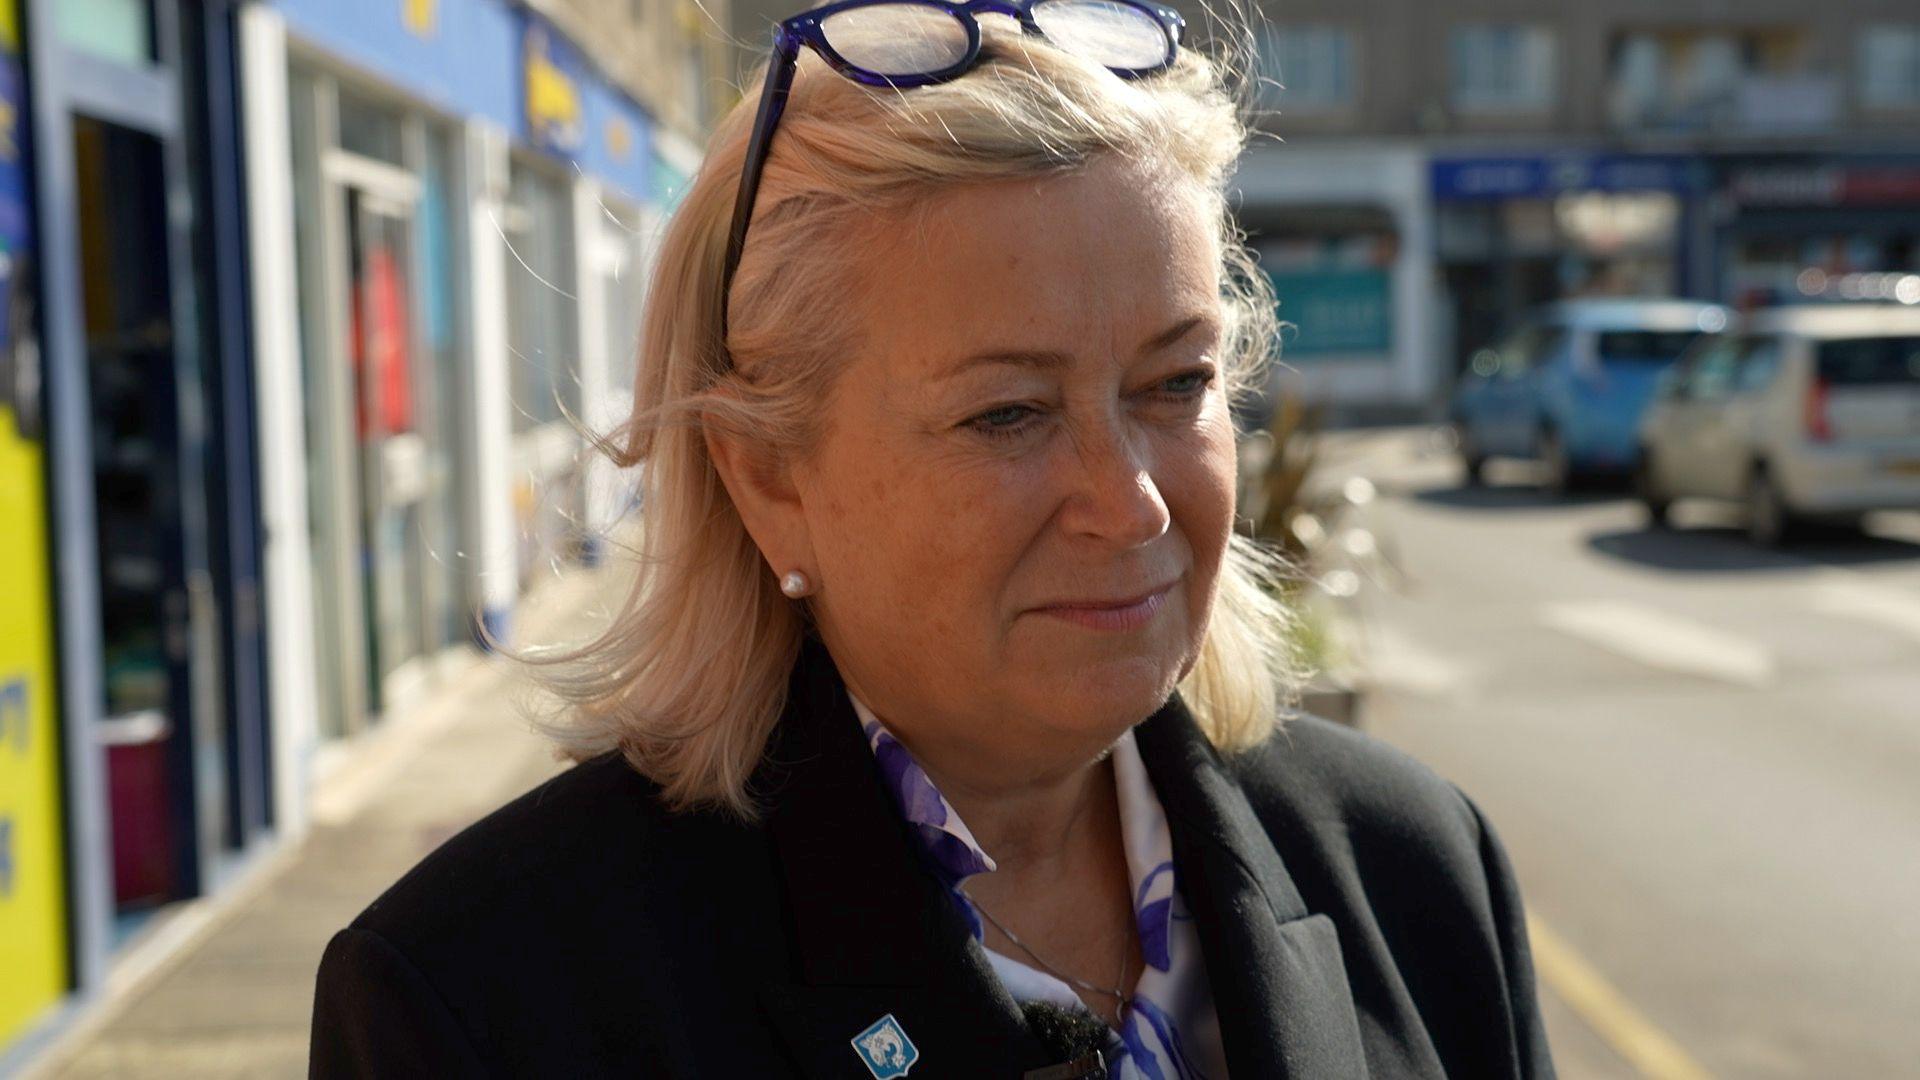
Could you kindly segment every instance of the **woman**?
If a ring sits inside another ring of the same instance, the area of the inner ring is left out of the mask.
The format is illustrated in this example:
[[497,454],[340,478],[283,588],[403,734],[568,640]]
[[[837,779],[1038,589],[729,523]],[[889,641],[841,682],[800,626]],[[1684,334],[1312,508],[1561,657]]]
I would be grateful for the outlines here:
[[313,1040],[315,1075],[630,1075],[676,1077],[1402,1077],[1550,1075],[1517,893],[1497,840],[1469,801],[1419,765],[1361,736],[1306,718],[1278,725],[1287,620],[1263,586],[1273,566],[1233,535],[1233,394],[1252,382],[1273,338],[1272,303],[1227,217],[1223,189],[1244,137],[1214,64],[1179,45],[1179,16],[1134,0],[981,1],[978,5],[841,3],[783,23],[758,110],[730,114],[668,230],[648,301],[638,402],[618,457],[646,465],[645,540],[636,589],[615,623],[557,682],[574,706],[560,737],[580,764],[441,847],[334,939],[321,966]]

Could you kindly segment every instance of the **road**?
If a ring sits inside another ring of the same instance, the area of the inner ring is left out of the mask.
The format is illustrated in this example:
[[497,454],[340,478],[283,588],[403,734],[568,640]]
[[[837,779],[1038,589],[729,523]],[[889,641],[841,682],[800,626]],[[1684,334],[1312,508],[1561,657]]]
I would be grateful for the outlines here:
[[[1364,725],[1459,783],[1491,816],[1515,862],[1531,912],[1635,1012],[1625,1028],[1663,1036],[1708,1074],[1731,1077],[1920,1077],[1920,515],[1882,515],[1865,538],[1830,536],[1779,554],[1747,546],[1727,516],[1684,506],[1675,531],[1650,532],[1634,504],[1604,492],[1558,503],[1538,496],[1520,465],[1496,474],[1489,489],[1462,490],[1458,470],[1430,432],[1332,434],[1324,440],[1325,477],[1368,476],[1380,494],[1355,513],[1398,567],[1355,598],[1364,618],[1359,645],[1371,670]],[[1637,1075],[1610,1044],[1555,996],[1549,1007],[1557,1051],[1570,1077]]]

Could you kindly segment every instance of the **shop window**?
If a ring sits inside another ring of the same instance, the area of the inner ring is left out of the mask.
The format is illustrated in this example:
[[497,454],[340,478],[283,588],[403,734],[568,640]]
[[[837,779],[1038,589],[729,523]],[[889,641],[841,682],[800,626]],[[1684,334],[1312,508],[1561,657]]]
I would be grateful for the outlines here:
[[1861,31],[1859,39],[1859,94],[1862,105],[1872,108],[1920,109],[1920,22],[1914,24],[1873,26]]
[[511,171],[510,196],[501,224],[509,255],[507,305],[513,415],[515,488],[513,496],[519,536],[518,575],[522,588],[531,587],[537,575],[578,554],[582,497],[577,430],[582,414],[578,365],[578,315],[570,188],[563,178],[527,161],[515,160]]
[[1556,96],[1557,50],[1553,32],[1546,27],[1517,24],[1480,24],[1456,27],[1450,38],[1451,83],[1450,101],[1456,110],[1467,113],[1540,112],[1550,108]]
[[53,6],[59,38],[64,44],[79,50],[128,65],[147,65],[154,61],[153,15],[150,0],[60,0]]
[[1329,25],[1268,25],[1261,30],[1259,49],[1260,94],[1263,104],[1291,113],[1335,112],[1353,107],[1355,95],[1353,35],[1344,27]]
[[1282,357],[1288,363],[1387,361],[1392,353],[1394,326],[1392,295],[1393,267],[1399,251],[1399,235],[1388,209],[1370,206],[1304,208],[1249,220],[1250,244],[1273,285],[1283,322]]
[[338,139],[340,147],[348,152],[388,163],[405,166],[407,162],[404,149],[403,116],[399,109],[382,102],[362,96],[342,87],[338,94]]
[[640,212],[608,206],[604,227],[603,257],[598,266],[605,278],[604,322],[609,362],[608,382],[615,400],[608,405],[622,419],[634,392],[638,371],[638,358],[645,285],[651,249],[643,223],[649,219]]
[[574,372],[576,303],[572,286],[574,263],[569,189],[562,182],[516,163],[512,171],[510,204],[501,224],[509,250],[508,318],[515,432],[526,432],[561,421],[573,410],[578,385]]

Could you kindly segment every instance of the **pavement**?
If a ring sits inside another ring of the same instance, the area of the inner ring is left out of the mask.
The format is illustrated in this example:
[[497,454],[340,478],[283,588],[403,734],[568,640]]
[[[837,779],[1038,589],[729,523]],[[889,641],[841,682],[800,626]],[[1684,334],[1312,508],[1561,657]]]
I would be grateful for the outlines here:
[[[33,1078],[137,1080],[192,1077],[198,1080],[305,1076],[315,973],[327,940],[423,856],[463,827],[560,770],[528,719],[545,704],[533,687],[503,660],[474,658],[446,678],[429,701],[372,733],[315,792],[311,833],[233,896],[216,897],[207,909],[182,911],[146,933],[173,934],[182,923],[194,923],[187,940],[130,986],[123,987],[25,1073]],[[527,641],[579,640],[597,618],[609,572],[578,571],[545,587],[521,617]]]

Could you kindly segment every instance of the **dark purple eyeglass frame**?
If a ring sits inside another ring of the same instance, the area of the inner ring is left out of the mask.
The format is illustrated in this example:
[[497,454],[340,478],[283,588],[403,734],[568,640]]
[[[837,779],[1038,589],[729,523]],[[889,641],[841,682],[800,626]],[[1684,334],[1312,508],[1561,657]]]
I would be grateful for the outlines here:
[[[773,49],[746,154],[734,208],[721,285],[722,315],[724,329],[728,295],[742,252],[771,138],[783,112],[797,68],[800,46],[810,47],[838,73],[863,85],[891,88],[910,88],[953,80],[975,66],[979,57],[982,36],[975,15],[1000,14],[1016,18],[1025,33],[1045,37],[1031,11],[1046,0],[840,0],[785,19],[774,28]],[[828,17],[847,10],[870,6],[916,4],[951,13],[967,32],[968,48],[960,60],[947,68],[925,73],[885,75],[856,66],[837,54],[825,36],[821,23]],[[1138,78],[1164,71],[1173,64],[1186,25],[1182,16],[1172,8],[1145,0],[1104,0],[1145,12],[1159,23],[1170,39],[1166,59],[1155,66],[1137,69],[1109,68],[1122,78]]]

